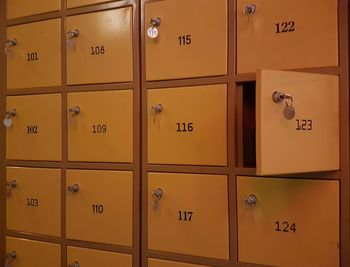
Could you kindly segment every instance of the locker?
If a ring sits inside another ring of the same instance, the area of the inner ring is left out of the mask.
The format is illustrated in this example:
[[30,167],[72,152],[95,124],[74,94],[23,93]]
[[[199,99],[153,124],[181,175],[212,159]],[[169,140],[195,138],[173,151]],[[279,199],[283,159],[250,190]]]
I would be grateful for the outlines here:
[[120,90],[118,91],[106,91],[92,92],[68,93],[68,160],[73,161],[119,162],[133,162],[133,94],[132,90]]
[[227,165],[227,86],[223,84],[215,85],[156,89],[148,90],[148,163],[171,164],[206,165],[216,165],[223,166]]
[[308,1],[298,0],[290,1],[256,0],[252,1],[244,0],[237,0],[237,73],[247,73],[254,72],[258,69],[287,69],[310,68],[332,66],[338,66],[338,5],[336,0],[326,0],[322,1],[312,0]]
[[7,54],[7,89],[58,86],[61,86],[61,38],[60,34],[61,28],[61,23],[60,19],[53,19],[51,20],[43,21],[19,25],[13,26],[7,28],[7,41],[5,45],[5,49]]
[[61,5],[61,1],[59,0],[39,0],[35,1],[17,0],[8,0],[6,1],[7,5],[7,19],[11,19],[20,17],[27,16],[60,10]]
[[126,246],[132,246],[133,214],[133,174],[131,171],[75,170],[69,169],[67,173],[66,216],[67,214],[66,226],[68,239],[72,239]]
[[238,260],[243,262],[274,266],[292,267],[299,266],[320,267],[339,266],[339,181],[293,179],[248,177],[237,177],[238,238]]
[[169,261],[165,260],[155,259],[149,258],[148,261],[148,267],[210,267],[208,266],[200,265],[183,263],[179,262]]
[[338,76],[330,75],[267,70],[257,71],[256,100],[256,143],[257,175],[296,173],[339,170],[339,81]]
[[58,169],[36,168],[12,167],[6,167],[6,213],[7,211],[6,221],[7,229],[16,231],[55,236],[61,236],[61,171]]
[[117,9],[67,17],[67,81],[68,85],[87,84],[122,82],[131,82],[133,74],[132,53],[132,7],[126,7]]
[[223,75],[227,74],[227,0],[168,0],[145,3],[144,25],[146,62],[146,80],[161,80]]
[[[42,94],[38,95],[8,96],[6,99],[6,112],[4,123],[9,127],[6,127],[6,158],[13,160],[38,160],[57,161],[61,160],[61,94]],[[7,121],[13,121],[10,123]]]
[[229,260],[229,237],[227,176],[223,175],[188,174],[166,173],[148,173],[148,249],[167,252],[222,259]]
[[55,267],[61,267],[61,249],[59,244],[56,244],[31,240],[10,237],[6,237],[6,257],[5,261],[9,267],[48,267],[46,266]]
[[132,267],[132,256],[130,255],[112,252],[103,251],[91,249],[81,248],[69,246],[67,248],[67,266],[78,267],[94,267],[98,266],[109,267],[121,266],[126,267]]

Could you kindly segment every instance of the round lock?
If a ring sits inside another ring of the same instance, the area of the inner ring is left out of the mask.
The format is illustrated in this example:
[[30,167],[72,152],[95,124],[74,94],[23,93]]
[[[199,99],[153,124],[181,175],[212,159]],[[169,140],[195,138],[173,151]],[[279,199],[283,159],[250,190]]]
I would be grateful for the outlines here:
[[283,101],[285,98],[285,94],[278,91],[275,91],[272,96],[272,98],[275,103],[279,103]]
[[245,203],[251,206],[255,206],[257,202],[257,198],[254,194],[250,194],[245,200]]
[[161,20],[158,16],[157,18],[151,18],[150,21],[150,26],[152,27],[156,27],[160,26],[161,22]]
[[243,12],[246,16],[250,16],[254,14],[256,9],[256,5],[254,4],[249,4],[245,6],[244,7]]
[[6,185],[11,188],[13,188],[17,187],[17,181],[15,180],[14,180],[7,182]]
[[68,110],[68,114],[72,117],[76,115],[79,115],[81,110],[80,111],[80,107],[78,106],[74,106],[76,107],[70,108]]
[[163,190],[161,188],[157,188],[156,190],[152,192],[152,196],[158,199],[160,199],[161,198],[163,194]]
[[152,105],[152,109],[151,107],[153,113],[156,115],[162,112],[163,108],[162,104],[157,104],[153,106]]
[[13,40],[8,40],[7,42],[9,47],[16,46],[17,44],[17,39],[11,39]]
[[79,185],[77,184],[75,184],[71,186],[68,186],[68,191],[73,192],[74,193],[79,192]]
[[79,31],[78,29],[73,29],[75,30],[71,30],[67,32],[67,39],[72,39],[78,37],[80,32]]

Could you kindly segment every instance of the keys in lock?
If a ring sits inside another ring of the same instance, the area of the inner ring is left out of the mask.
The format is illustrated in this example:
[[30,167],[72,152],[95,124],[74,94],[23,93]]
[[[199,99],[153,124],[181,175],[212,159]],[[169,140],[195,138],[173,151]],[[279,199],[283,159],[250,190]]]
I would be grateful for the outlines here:
[[154,201],[153,202],[153,210],[158,210],[159,206],[159,202],[163,195],[163,190],[160,188],[158,188],[154,191],[152,191],[152,197]]

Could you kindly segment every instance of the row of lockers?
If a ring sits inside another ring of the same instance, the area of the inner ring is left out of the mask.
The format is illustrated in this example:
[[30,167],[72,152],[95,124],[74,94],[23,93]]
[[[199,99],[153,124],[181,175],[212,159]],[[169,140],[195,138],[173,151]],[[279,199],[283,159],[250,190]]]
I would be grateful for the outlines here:
[[[277,266],[338,266],[339,258],[339,181],[246,177],[241,176],[236,178],[238,238],[238,256],[240,261]],[[152,250],[229,260],[229,214],[228,177],[224,175],[169,173],[149,172],[147,179],[147,232],[148,248]],[[66,172],[66,239],[95,242],[132,247],[133,214],[132,171],[81,170],[71,169]],[[61,237],[61,171],[57,169],[16,167],[7,167],[6,221],[8,230]],[[7,246],[7,251],[11,251],[12,246]],[[268,251],[275,251],[272,256]]]
[[[17,267],[35,266],[38,267],[61,267],[61,245],[57,244],[9,237],[6,237],[6,244],[7,249],[6,260],[6,266]],[[132,255],[91,249],[67,246],[67,267],[78,267],[82,266],[92,267],[101,266],[110,267],[115,266],[132,267]]]
[[[67,66],[67,84],[103,83],[118,82],[129,82],[133,80],[132,30],[132,7],[119,9],[76,16],[67,18]],[[30,23],[7,28],[7,85],[8,89],[17,88],[61,86],[61,19],[52,20]],[[19,74],[22,79],[17,79]]]
[[[258,174],[274,174],[339,170],[339,83],[338,76],[280,71],[259,71],[257,77],[256,92],[256,161]],[[228,89],[226,83],[213,85],[149,89],[147,110],[148,162],[156,164],[171,164],[227,166],[227,140],[234,137],[228,136],[227,117]],[[112,91],[72,92],[67,94],[67,111],[68,161],[132,163],[133,157],[133,90],[113,90]],[[38,95],[6,96],[6,113],[4,121],[6,128],[6,158],[10,160],[38,160],[61,161],[61,149],[62,127],[61,94],[38,94]]]
[[[6,244],[8,251],[6,258],[7,263],[14,267],[25,267],[29,266],[42,267],[61,267],[61,246],[57,244],[7,237],[6,240]],[[132,255],[112,252],[69,246],[67,246],[67,267],[94,267],[98,266],[111,267],[117,266],[128,267],[132,267]],[[182,263],[158,259],[148,258],[148,267],[207,267],[209,266]],[[40,257],[36,254],[40,251]]]
[[[62,85],[61,76],[61,36],[66,36],[67,85],[128,82],[133,80],[133,18],[133,6],[108,10],[71,16],[67,16],[64,27],[66,34],[61,34],[61,18],[7,27],[7,89],[58,86]],[[315,0],[305,3],[301,0],[275,5],[271,2],[259,1],[250,5],[243,0],[237,4],[237,73],[253,73],[257,69],[287,69],[338,66],[337,0],[329,0],[320,2]],[[228,25],[227,1],[197,0],[168,0],[145,4],[144,25],[145,67],[147,80],[163,80],[223,75],[227,75],[228,38],[228,29],[235,25]],[[307,10],[313,10],[311,16]],[[197,12],[200,5],[201,11]]]
[[[34,3],[23,0],[6,0],[7,14],[7,19],[11,19],[16,18],[33,15],[51,12],[58,11],[61,9],[61,0],[48,0],[40,2],[34,2]],[[67,8],[71,8],[89,5],[107,2],[111,2],[111,0],[62,0],[62,2],[65,1]],[[117,1],[119,0],[114,0]]]

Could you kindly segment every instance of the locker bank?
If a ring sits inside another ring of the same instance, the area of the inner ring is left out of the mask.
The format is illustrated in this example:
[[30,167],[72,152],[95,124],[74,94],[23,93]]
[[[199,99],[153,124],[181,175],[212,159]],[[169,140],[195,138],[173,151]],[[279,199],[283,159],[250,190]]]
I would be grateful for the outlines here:
[[350,267],[349,100],[349,4],[347,0],[251,0],[33,0],[3,0],[0,4],[0,43],[4,44],[0,57],[0,108],[2,116],[0,131],[0,231],[0,266],[9,267],[323,267]]

